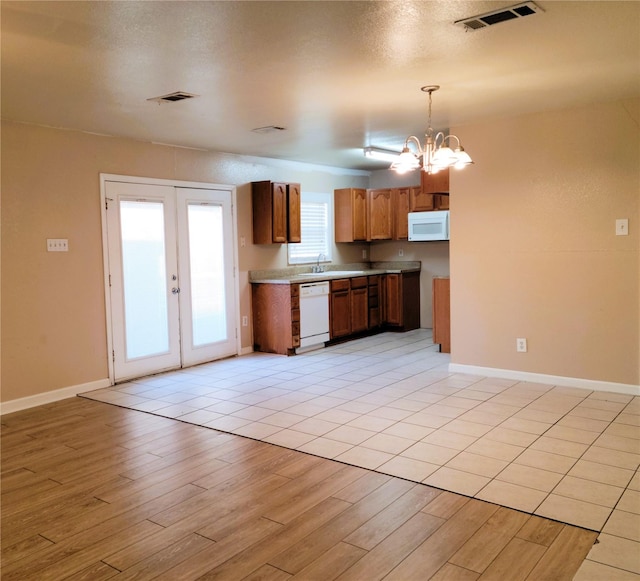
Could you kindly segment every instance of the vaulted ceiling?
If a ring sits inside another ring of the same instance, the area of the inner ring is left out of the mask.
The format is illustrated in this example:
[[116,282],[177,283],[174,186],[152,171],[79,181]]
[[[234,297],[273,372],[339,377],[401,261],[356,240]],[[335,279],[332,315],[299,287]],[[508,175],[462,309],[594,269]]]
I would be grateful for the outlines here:
[[[438,129],[504,116],[640,96],[640,1],[537,1],[541,13],[469,32],[454,21],[509,6],[516,2],[439,0],[427,1],[105,1],[1,1],[2,116],[6,119],[176,145],[360,169],[374,169],[386,166],[364,158],[362,148],[371,145],[399,151],[407,134],[423,135],[427,125],[427,97],[419,87],[436,83],[442,88],[433,95],[433,126]],[[199,96],[170,104],[148,100],[178,90]],[[258,133],[251,130],[269,125],[286,130]]]

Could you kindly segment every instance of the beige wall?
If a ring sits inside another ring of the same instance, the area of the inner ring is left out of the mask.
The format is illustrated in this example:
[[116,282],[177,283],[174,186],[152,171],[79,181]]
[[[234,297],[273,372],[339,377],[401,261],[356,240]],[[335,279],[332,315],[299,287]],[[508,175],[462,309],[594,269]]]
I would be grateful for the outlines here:
[[[2,126],[2,373],[2,402],[104,379],[108,376],[99,181],[99,173],[105,173],[237,185],[238,236],[245,236],[248,243],[245,248],[238,248],[241,314],[250,315],[249,270],[287,266],[285,245],[255,246],[251,244],[251,210],[249,182],[265,179],[300,182],[304,191],[330,192],[339,187],[367,187],[368,175],[363,172],[349,172],[289,163],[155,145],[127,140],[6,122]],[[339,245],[334,254],[334,263],[360,262],[363,245]],[[69,253],[46,253],[46,238],[69,238]],[[251,347],[251,330],[249,326],[241,329],[241,347]]]
[[[374,243],[369,250],[372,260],[393,260],[401,247],[406,260],[423,260],[422,325],[430,327],[430,278],[448,272],[450,262],[452,281],[452,362],[457,363],[638,385],[640,377],[639,268],[640,188],[639,101],[528,115],[456,129],[477,165],[452,177],[452,243]],[[264,179],[300,182],[304,191],[330,192],[337,187],[385,187],[385,177],[377,171],[372,178],[309,166],[189,150],[67,131],[2,122],[2,402],[107,378],[107,364],[99,192],[99,173],[106,173],[237,185],[239,235],[251,240],[250,181]],[[240,314],[250,314],[249,270],[286,266],[286,247],[249,245],[239,249]],[[339,244],[333,262],[360,262],[363,245]],[[69,238],[70,253],[46,253],[45,238]],[[630,236],[614,237],[614,220],[629,217]],[[529,339],[529,353],[515,353],[515,337]],[[251,346],[250,329],[242,328],[242,347]]]
[[[639,100],[535,114],[462,127],[455,130],[477,163],[470,169],[451,175],[451,259],[452,363],[464,364],[637,385],[640,379],[639,306],[640,157]],[[629,218],[629,236],[614,236],[616,218]],[[515,353],[515,337],[528,338],[529,353]]]

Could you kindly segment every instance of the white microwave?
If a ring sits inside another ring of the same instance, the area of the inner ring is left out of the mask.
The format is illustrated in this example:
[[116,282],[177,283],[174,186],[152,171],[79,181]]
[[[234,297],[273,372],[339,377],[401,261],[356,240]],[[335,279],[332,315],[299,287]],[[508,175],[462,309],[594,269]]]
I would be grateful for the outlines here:
[[410,212],[408,215],[408,241],[436,241],[449,240],[449,211],[431,211],[427,212]]

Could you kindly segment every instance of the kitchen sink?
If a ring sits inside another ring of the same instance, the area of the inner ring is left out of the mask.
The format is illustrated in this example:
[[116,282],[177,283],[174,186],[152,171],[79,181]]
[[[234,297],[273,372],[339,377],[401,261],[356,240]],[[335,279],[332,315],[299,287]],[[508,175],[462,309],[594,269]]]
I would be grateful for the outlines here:
[[317,273],[303,273],[295,275],[304,277],[309,276],[309,277],[330,276],[347,276],[360,275],[365,273],[365,271],[359,270],[347,270],[343,271],[333,270]]
[[327,271],[323,274],[326,274],[334,276],[339,276],[344,275],[348,276],[360,274],[364,274],[365,271],[360,270],[356,270],[340,271],[335,270],[331,271]]

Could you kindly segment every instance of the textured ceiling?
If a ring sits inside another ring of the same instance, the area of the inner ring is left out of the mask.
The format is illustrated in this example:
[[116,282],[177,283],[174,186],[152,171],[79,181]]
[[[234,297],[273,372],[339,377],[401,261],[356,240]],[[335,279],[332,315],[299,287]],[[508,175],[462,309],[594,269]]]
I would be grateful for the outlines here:
[[[135,1],[1,2],[2,118],[190,147],[361,169],[385,167],[365,159],[361,148],[370,145],[399,150],[407,134],[424,135],[427,117],[427,98],[419,87],[437,83],[443,88],[433,95],[433,126],[438,129],[499,117],[640,95],[640,2],[612,2],[538,1],[544,13],[470,32],[452,24],[456,20],[511,5],[515,2],[471,1],[287,2]],[[197,94],[195,99],[169,104],[147,101],[177,90]],[[257,135],[250,129],[271,125],[283,126],[287,131]]]

